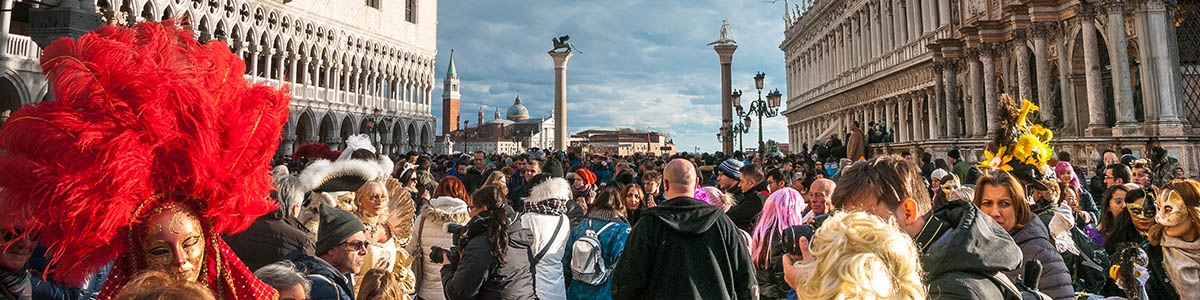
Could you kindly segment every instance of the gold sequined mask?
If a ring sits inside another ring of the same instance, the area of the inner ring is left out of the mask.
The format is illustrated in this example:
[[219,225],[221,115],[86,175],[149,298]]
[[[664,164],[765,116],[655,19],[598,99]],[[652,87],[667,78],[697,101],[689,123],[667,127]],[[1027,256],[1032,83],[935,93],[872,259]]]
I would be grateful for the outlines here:
[[205,241],[201,224],[195,215],[186,208],[178,207],[167,207],[149,216],[148,222],[143,225],[140,254],[148,269],[159,271],[193,282],[197,281],[203,268]]

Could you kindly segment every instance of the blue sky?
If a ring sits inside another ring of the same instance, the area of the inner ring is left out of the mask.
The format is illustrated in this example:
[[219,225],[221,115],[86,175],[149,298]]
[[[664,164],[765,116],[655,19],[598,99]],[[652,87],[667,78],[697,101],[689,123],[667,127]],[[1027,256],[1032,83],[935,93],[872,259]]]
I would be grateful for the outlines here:
[[[720,146],[715,139],[720,123],[720,68],[716,52],[707,43],[718,39],[721,20],[730,21],[730,37],[740,45],[734,56],[732,84],[734,89],[743,89],[743,100],[755,98],[752,76],[759,71],[766,73],[764,94],[770,89],[785,90],[784,57],[779,45],[783,38],[784,3],[759,0],[731,1],[706,0],[686,1],[647,1],[625,0],[591,1],[444,0],[438,2],[438,47],[435,97],[439,99],[451,48],[455,53],[456,69],[462,85],[461,118],[475,124],[480,105],[484,106],[485,118],[490,121],[497,106],[504,113],[518,92],[532,116],[551,116],[553,108],[553,62],[546,52],[552,47],[551,38],[567,33],[579,52],[570,59],[567,72],[568,130],[572,133],[584,130],[623,127],[667,132],[681,151],[717,151]],[[764,140],[787,141],[786,117],[765,119]],[[758,124],[757,119],[746,138],[745,147],[756,147]],[[441,100],[434,100],[433,115],[441,117]]]

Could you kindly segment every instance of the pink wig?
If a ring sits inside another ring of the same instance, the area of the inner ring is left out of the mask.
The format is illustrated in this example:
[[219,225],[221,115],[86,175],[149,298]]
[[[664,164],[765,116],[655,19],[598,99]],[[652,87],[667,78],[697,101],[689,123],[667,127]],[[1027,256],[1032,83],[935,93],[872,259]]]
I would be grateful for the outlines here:
[[1056,164],[1055,171],[1056,175],[1059,174],[1070,174],[1070,178],[1069,183],[1071,187],[1078,190],[1081,186],[1078,174],[1075,173],[1072,165],[1069,162],[1061,161]]
[[766,267],[770,258],[770,251],[781,238],[781,233],[789,227],[803,224],[803,215],[806,205],[801,194],[793,188],[786,187],[772,193],[765,202],[760,216],[754,228],[751,256],[756,265]]

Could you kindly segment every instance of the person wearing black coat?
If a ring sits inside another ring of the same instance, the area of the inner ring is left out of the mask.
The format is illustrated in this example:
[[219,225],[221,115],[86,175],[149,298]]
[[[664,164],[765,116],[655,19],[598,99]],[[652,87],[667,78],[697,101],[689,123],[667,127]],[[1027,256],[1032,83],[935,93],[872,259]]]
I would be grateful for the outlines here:
[[656,207],[646,209],[629,235],[623,252],[611,276],[612,299],[758,299],[758,288],[755,273],[744,238],[730,219],[722,212],[722,208],[690,197],[695,187],[696,178],[694,168],[689,162],[677,158],[664,167],[664,188],[669,199]]
[[315,243],[309,230],[296,218],[285,213],[282,208],[256,219],[247,230],[236,234],[225,236],[224,239],[231,249],[251,271],[281,260],[284,256],[293,251],[299,251],[306,256],[315,256]]
[[747,232],[753,232],[753,224],[762,210],[765,201],[769,196],[766,180],[760,167],[756,164],[745,165],[741,170],[740,194],[735,194],[736,204],[726,213],[738,228]]
[[534,239],[533,231],[521,223],[510,206],[504,204],[504,196],[496,186],[487,185],[472,195],[473,205],[471,211],[475,214],[466,226],[466,245],[462,246],[460,258],[445,256],[441,274],[445,297],[450,300],[471,299],[490,300],[537,299],[534,289],[534,279],[529,258],[534,255],[529,251]]

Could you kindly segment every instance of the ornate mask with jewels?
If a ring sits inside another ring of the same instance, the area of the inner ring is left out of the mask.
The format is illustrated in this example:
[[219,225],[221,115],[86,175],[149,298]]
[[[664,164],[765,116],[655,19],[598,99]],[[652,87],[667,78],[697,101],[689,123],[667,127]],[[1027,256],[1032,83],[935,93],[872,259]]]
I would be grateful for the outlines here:
[[201,223],[191,210],[180,206],[169,206],[149,216],[148,222],[143,225],[139,252],[148,270],[160,271],[193,282],[197,281],[203,269],[206,243]]

